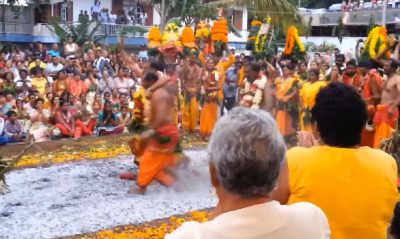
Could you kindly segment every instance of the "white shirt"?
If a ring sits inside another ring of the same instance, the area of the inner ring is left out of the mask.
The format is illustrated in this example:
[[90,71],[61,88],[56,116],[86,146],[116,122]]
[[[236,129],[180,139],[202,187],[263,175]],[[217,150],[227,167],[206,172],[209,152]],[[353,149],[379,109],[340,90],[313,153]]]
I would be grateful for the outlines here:
[[65,67],[60,63],[59,63],[56,65],[55,65],[52,63],[48,63],[46,66],[47,71],[51,74],[57,73]]
[[291,205],[280,205],[276,200],[262,204],[256,205],[222,214],[211,221],[203,223],[191,222],[186,222],[171,234],[165,236],[165,239],[259,239],[326,239],[330,238],[330,232],[327,220],[321,209],[310,203],[298,203]]

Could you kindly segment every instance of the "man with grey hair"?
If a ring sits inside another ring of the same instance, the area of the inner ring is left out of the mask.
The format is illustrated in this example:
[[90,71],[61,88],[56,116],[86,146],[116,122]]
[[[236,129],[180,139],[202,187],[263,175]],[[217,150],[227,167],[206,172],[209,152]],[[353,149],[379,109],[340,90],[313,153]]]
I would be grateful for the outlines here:
[[263,239],[287,239],[291,238],[302,239],[321,239],[330,238],[330,232],[326,217],[319,208],[309,203],[299,203],[288,206],[284,206],[271,199],[271,191],[275,188],[277,179],[285,156],[286,147],[284,141],[277,128],[273,118],[264,111],[240,107],[236,107],[218,121],[211,137],[208,149],[210,161],[209,165],[211,182],[215,188],[219,202],[213,214],[213,220],[201,224],[196,222],[187,222],[171,234],[164,238],[169,239],[226,239],[230,238]]

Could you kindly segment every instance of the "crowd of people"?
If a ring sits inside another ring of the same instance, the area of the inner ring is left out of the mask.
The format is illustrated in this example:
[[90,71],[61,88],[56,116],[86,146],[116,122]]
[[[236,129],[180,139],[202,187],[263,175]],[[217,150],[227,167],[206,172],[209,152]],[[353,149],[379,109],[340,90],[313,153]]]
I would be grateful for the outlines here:
[[144,25],[147,17],[147,13],[145,12],[143,7],[139,3],[136,8],[131,8],[127,13],[124,9],[117,11],[111,11],[107,8],[101,7],[101,3],[99,0],[95,0],[90,10],[90,17],[88,11],[89,10],[81,10],[78,18],[78,22],[89,21],[96,21],[104,23],[115,24],[133,24],[133,25],[137,24]]

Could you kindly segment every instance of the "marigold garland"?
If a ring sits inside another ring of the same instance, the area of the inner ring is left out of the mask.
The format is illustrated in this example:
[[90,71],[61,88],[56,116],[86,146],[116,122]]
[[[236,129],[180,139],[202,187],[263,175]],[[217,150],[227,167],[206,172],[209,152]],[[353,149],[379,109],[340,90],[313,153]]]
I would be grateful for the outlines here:
[[251,22],[251,27],[260,26],[262,25],[262,22],[261,21],[257,19],[253,19]]
[[[263,51],[265,47],[265,43],[267,38],[267,35],[266,34],[260,35],[258,34],[255,40],[255,49],[256,53],[259,53]],[[260,40],[261,38],[261,42],[260,44]]]
[[206,23],[205,22],[201,20],[198,24],[197,27],[198,27],[196,31],[195,37],[198,38],[207,38],[209,37],[211,33],[209,28],[208,28]]
[[192,28],[188,26],[187,26],[183,28],[181,35],[181,41],[184,47],[185,46],[191,48],[195,48],[196,46],[195,42],[195,38],[194,33]]
[[295,44],[298,46],[298,49],[300,53],[304,53],[305,51],[304,45],[302,44],[300,39],[298,35],[298,31],[296,27],[295,26],[291,26],[288,30],[286,38],[286,41],[284,51],[283,50],[284,55],[288,56],[292,54]]
[[182,46],[178,32],[179,28],[177,24],[175,23],[168,23],[165,28],[162,35],[162,45],[164,46],[172,44],[173,45],[178,46]]
[[228,41],[228,30],[227,23],[226,19],[221,18],[219,19],[214,21],[213,25],[211,29],[211,37],[212,41],[216,42],[220,41],[219,42],[227,43]]
[[[375,59],[377,55],[386,49],[387,33],[387,31],[385,27],[379,26],[377,26],[372,29],[368,35],[366,42],[365,40],[364,49],[364,53],[369,54],[370,59]],[[388,59],[392,58],[391,57],[391,53],[388,51],[385,52],[385,57]]]
[[156,26],[152,26],[154,27],[151,27],[148,33],[148,38],[147,36],[148,42],[148,48],[156,48],[160,46],[161,44],[161,34],[160,29]]
[[158,220],[158,221],[137,226],[132,225],[117,227],[113,229],[103,230],[91,235],[87,235],[72,237],[74,239],[126,239],[130,238],[141,239],[163,239],[165,235],[172,232],[180,226],[187,221],[196,221],[201,223],[207,221],[209,216],[209,212],[197,211],[192,212],[188,212],[188,216],[181,217],[171,216],[166,223],[165,220]]

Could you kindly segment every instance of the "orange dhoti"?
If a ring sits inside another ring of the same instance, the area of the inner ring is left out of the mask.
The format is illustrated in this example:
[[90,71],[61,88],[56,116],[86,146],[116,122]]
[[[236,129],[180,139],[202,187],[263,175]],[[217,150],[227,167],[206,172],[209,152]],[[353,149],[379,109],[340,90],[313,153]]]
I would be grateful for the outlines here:
[[[370,129],[365,128],[368,126],[364,127],[362,131],[361,138],[360,146],[365,146],[373,148],[374,147],[375,131],[376,130],[371,127]],[[368,113],[369,121],[373,120],[376,110],[374,105],[370,104],[372,105],[368,105],[367,108]]]
[[212,101],[210,102],[205,102],[202,108],[200,116],[200,134],[203,136],[210,136],[213,130],[215,124],[217,120],[218,105],[217,102]]
[[374,117],[375,131],[374,144],[374,148],[379,148],[380,144],[383,139],[389,138],[392,136],[395,125],[398,118],[399,114],[397,107],[394,110],[393,115],[390,119],[388,116],[389,106],[387,105],[378,105],[376,111],[376,113]]
[[276,120],[277,126],[280,132],[283,136],[286,136],[295,133],[295,128],[294,130],[291,117],[286,110],[278,110],[276,116]]
[[154,136],[146,142],[144,147],[143,155],[140,156],[140,161],[138,173],[137,178],[137,185],[142,188],[148,186],[153,180],[157,180],[161,184],[165,186],[170,186],[174,184],[175,178],[169,173],[165,170],[169,167],[174,167],[176,164],[176,155],[175,151],[178,140],[178,129],[176,125],[166,125],[156,130],[156,136]]
[[183,107],[182,121],[182,125],[184,129],[191,131],[195,130],[196,126],[197,126],[198,118],[199,104],[197,100],[196,96],[188,96],[189,99],[185,99]]

